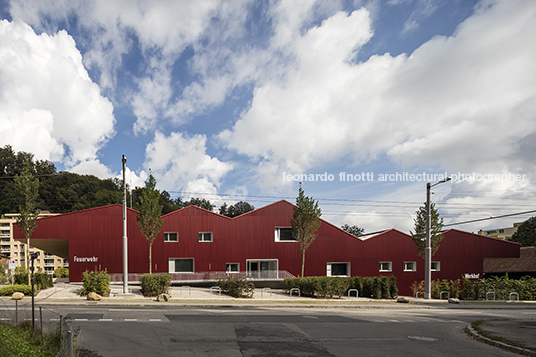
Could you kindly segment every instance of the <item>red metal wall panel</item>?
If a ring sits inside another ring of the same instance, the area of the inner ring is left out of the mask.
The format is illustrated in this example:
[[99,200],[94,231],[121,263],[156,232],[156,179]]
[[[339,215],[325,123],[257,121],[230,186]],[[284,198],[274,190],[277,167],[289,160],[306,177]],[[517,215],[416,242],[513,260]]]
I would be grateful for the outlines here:
[[[288,201],[279,201],[232,219],[194,206],[187,207],[164,216],[164,225],[152,248],[153,273],[168,272],[168,259],[173,258],[195,258],[195,272],[212,271],[224,271],[226,263],[240,263],[240,271],[245,271],[247,259],[273,259],[278,261],[278,269],[288,271],[297,276],[301,273],[301,253],[296,242],[275,242],[275,227],[289,227],[294,207]],[[351,276],[396,275],[401,295],[411,295],[411,283],[424,279],[424,260],[416,255],[416,248],[409,235],[393,229],[363,240],[353,236],[326,221],[322,221],[316,240],[306,252],[305,276],[326,275],[327,263],[350,263]],[[122,273],[122,205],[111,205],[92,209],[40,219],[32,238],[34,242],[43,239],[67,239],[69,244],[70,281],[80,281],[85,270],[106,269],[111,273]],[[440,248],[432,260],[441,262],[440,271],[431,273],[433,279],[459,279],[466,273],[483,275],[483,257],[519,257],[519,244],[481,236],[457,230],[449,230],[444,233],[445,238],[440,244]],[[148,273],[148,243],[136,229],[136,212],[128,209],[128,252],[130,273]],[[198,232],[213,232],[213,242],[198,242]],[[178,242],[164,242],[164,232],[178,232]],[[379,272],[380,261],[392,262],[392,272]],[[415,261],[418,269],[413,272],[404,271],[404,262]],[[75,258],[98,258],[96,262],[77,261]],[[21,237],[19,232],[15,232],[15,237]]]

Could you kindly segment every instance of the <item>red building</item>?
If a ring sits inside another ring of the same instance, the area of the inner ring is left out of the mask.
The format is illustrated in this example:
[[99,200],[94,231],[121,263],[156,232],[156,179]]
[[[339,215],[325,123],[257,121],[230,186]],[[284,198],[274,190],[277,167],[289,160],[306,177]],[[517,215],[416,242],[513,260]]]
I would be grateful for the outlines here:
[[[152,251],[153,273],[173,273],[175,281],[212,279],[225,272],[246,272],[253,277],[276,280],[286,276],[283,271],[298,276],[301,270],[301,253],[290,232],[290,221],[293,211],[293,204],[282,200],[234,218],[229,218],[195,206],[190,206],[165,215],[163,228],[153,244]],[[416,248],[409,235],[394,229],[363,239],[354,236],[322,219],[316,240],[306,252],[305,276],[363,276],[396,275],[401,295],[411,295],[410,285],[415,281],[424,279],[424,260],[416,255]],[[68,258],[70,267],[70,278],[72,282],[81,281],[83,271],[97,269],[122,274],[122,246],[123,228],[122,205],[110,205],[41,219],[32,236],[31,244],[50,253]],[[483,258],[519,257],[520,248],[519,244],[452,229],[444,232],[445,237],[432,260],[432,279],[457,279],[467,275],[473,278],[483,278]],[[128,271],[133,274],[143,274],[148,272],[148,242],[136,229],[136,211],[127,209]],[[24,239],[19,231],[15,230],[15,239]]]

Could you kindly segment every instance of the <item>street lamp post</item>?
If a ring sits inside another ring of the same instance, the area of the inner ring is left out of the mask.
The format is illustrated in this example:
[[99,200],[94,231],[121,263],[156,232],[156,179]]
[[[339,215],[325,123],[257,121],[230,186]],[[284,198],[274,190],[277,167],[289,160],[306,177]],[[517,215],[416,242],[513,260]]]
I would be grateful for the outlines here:
[[427,183],[426,204],[426,235],[425,258],[425,290],[424,299],[431,299],[431,258],[432,254],[431,249],[431,239],[430,234],[431,228],[430,205],[430,200],[431,188],[442,183],[452,180],[448,176],[447,178],[436,183],[432,185],[431,183]]
[[128,249],[127,226],[127,216],[126,193],[126,177],[125,173],[127,160],[124,154],[122,157],[123,181],[123,293],[127,295],[128,289]]

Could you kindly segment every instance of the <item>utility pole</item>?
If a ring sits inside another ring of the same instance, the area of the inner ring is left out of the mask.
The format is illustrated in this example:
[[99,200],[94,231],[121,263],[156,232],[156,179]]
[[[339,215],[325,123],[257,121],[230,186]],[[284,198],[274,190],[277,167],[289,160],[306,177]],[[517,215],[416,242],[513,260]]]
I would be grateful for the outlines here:
[[128,291],[128,249],[127,226],[127,217],[126,184],[126,173],[125,175],[126,168],[126,164],[127,160],[124,154],[122,157],[123,182],[123,292],[125,295]]
[[425,258],[425,290],[424,299],[431,299],[431,239],[430,235],[431,227],[430,204],[430,200],[431,188],[439,184],[444,183],[452,179],[448,176],[447,178],[436,183],[431,186],[431,183],[427,183],[426,190],[427,190],[426,195],[426,235]]

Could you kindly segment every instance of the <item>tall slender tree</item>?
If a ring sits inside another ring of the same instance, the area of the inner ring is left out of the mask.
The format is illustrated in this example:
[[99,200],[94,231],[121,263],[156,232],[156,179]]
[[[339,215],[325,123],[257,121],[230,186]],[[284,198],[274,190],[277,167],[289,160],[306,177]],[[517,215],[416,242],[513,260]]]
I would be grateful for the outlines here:
[[320,225],[321,210],[318,205],[318,201],[305,195],[300,181],[299,188],[299,192],[294,209],[293,217],[290,221],[291,224],[293,237],[298,241],[299,247],[302,254],[301,276],[304,277],[305,257],[305,252],[317,237],[317,231]]
[[137,225],[138,231],[144,235],[148,242],[149,246],[149,273],[152,274],[152,245],[158,234],[161,230],[163,225],[163,220],[161,217],[162,207],[159,203],[160,197],[160,193],[156,188],[156,181],[153,175],[151,173],[148,179],[145,183],[145,188],[141,191],[139,210],[137,216]]
[[[417,255],[424,258],[425,257],[426,239],[426,202],[416,212],[416,217],[414,220],[414,228],[415,232],[410,231],[413,241],[417,247]],[[430,236],[431,254],[434,255],[439,248],[439,244],[444,237],[441,233],[443,229],[443,218],[440,217],[434,203],[430,203]]]
[[[27,271],[29,271],[30,247],[30,238],[37,225],[36,221],[38,217],[37,203],[39,184],[38,178],[33,177],[33,173],[31,161],[28,157],[24,157],[22,172],[14,178],[17,195],[19,202],[19,215],[16,220],[20,230],[26,239],[25,252],[25,266]],[[30,286],[30,277],[28,274],[28,283]]]

